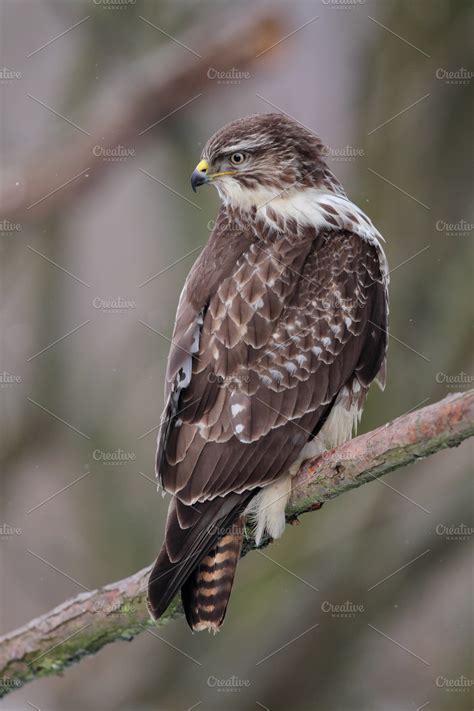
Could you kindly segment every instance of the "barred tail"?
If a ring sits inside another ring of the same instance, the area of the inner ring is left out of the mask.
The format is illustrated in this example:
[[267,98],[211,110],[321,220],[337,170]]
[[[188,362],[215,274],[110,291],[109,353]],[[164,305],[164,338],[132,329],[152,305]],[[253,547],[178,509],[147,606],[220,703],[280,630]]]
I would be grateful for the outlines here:
[[240,555],[243,538],[245,519],[242,514],[227,530],[217,542],[215,546],[202,560],[185,582],[181,590],[182,600],[187,620],[192,629],[196,631],[206,630],[217,632],[223,622],[231,592],[236,568]]

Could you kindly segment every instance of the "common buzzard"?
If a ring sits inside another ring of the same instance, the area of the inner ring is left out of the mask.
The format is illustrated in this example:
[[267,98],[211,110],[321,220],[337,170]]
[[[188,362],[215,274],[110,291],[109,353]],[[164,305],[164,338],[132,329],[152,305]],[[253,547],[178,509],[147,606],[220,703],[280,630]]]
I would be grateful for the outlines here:
[[223,622],[241,547],[245,522],[254,526],[257,544],[264,534],[277,539],[285,528],[285,509],[291,490],[291,482],[302,461],[350,438],[359,419],[370,384],[375,379],[384,387],[387,339],[388,271],[380,235],[370,220],[348,197],[326,163],[326,150],[317,136],[282,114],[263,114],[236,120],[218,131],[208,142],[191,179],[192,187],[210,183],[217,188],[222,204],[210,239],[189,273],[179,301],[166,374],[165,404],[158,441],[157,472],[162,488],[171,494],[164,544],[151,573],[148,592],[150,613],[158,620],[180,588],[186,617],[193,630],[217,630]]

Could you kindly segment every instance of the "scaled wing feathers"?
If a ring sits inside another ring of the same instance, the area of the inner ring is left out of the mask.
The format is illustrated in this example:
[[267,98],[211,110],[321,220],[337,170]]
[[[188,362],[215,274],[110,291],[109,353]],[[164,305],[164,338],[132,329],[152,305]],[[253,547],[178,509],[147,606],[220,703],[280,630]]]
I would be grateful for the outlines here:
[[[260,240],[258,229],[250,233],[229,228],[223,216],[216,227],[219,241],[211,239],[188,278],[180,302],[170,355],[166,388],[168,400],[163,419],[158,452],[158,471],[164,488],[188,504],[255,489],[277,478],[290,465],[312,434],[317,431],[340,389],[355,378],[362,399],[371,381],[383,367],[387,339],[386,286],[376,245],[344,229],[317,233],[311,228],[284,235],[276,233],[272,242]],[[225,256],[215,247],[225,245]]]

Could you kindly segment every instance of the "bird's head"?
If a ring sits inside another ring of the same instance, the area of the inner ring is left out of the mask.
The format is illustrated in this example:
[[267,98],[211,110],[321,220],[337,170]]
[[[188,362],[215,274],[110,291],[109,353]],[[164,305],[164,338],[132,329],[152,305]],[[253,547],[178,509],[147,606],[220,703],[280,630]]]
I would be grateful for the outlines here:
[[286,191],[300,190],[309,187],[318,187],[327,172],[324,146],[318,137],[295,121],[282,114],[260,114],[236,120],[222,128],[209,139],[203,151],[201,160],[192,174],[191,183],[193,190],[204,184],[214,184],[224,202],[243,207],[257,206]]

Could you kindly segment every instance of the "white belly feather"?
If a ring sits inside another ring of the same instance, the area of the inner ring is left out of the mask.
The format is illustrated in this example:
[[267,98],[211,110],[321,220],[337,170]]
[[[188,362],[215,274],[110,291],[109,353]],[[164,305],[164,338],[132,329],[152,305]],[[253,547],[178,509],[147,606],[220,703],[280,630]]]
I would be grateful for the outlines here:
[[[356,429],[361,415],[361,410],[358,405],[347,406],[350,396],[348,388],[344,387],[340,392],[328,418],[317,436],[305,444],[296,460],[288,471],[275,482],[266,486],[254,497],[246,511],[255,525],[255,542],[259,545],[265,532],[273,539],[279,538],[283,534],[285,526],[285,511],[291,492],[291,485],[292,479],[298,472],[302,463],[321,454],[325,451],[338,446],[351,438],[353,433]],[[356,389],[361,387],[355,378]]]

